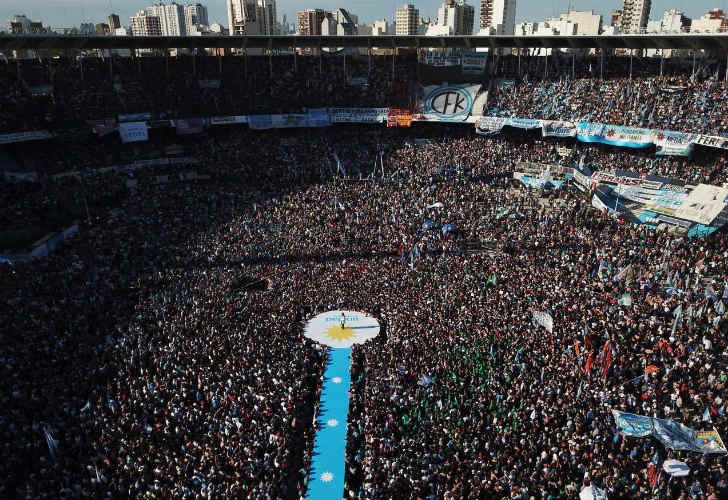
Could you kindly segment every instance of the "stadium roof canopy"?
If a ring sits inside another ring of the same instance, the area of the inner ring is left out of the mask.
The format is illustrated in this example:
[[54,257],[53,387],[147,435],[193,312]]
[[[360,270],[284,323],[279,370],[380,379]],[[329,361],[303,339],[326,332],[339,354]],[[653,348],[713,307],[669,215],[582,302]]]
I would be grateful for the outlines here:
[[341,47],[414,48],[530,48],[566,48],[587,49],[591,48],[614,49],[620,48],[633,49],[687,49],[728,50],[728,33],[706,34],[649,34],[594,36],[454,36],[440,37],[418,36],[236,36],[156,37],[37,35],[0,35],[0,50],[27,49],[91,49],[192,48],[262,48],[267,49]]

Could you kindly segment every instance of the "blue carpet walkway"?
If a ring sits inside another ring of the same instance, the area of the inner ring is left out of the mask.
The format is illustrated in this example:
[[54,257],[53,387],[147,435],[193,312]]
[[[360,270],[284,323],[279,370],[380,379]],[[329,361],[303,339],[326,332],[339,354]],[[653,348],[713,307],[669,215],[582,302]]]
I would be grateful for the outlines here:
[[307,500],[341,500],[344,494],[344,487],[346,456],[346,444],[350,389],[351,348],[329,348],[328,362],[324,374],[324,380],[317,425],[307,492]]

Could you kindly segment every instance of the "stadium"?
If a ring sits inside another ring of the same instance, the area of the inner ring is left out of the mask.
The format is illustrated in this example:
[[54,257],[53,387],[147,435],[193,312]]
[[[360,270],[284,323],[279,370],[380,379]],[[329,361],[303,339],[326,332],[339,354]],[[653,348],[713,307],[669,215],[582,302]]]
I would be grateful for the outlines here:
[[[0,496],[4,498],[513,499],[727,498],[726,395],[728,349],[728,35],[583,37],[154,37],[0,36],[0,338]],[[188,55],[169,56],[168,48],[190,48]]]

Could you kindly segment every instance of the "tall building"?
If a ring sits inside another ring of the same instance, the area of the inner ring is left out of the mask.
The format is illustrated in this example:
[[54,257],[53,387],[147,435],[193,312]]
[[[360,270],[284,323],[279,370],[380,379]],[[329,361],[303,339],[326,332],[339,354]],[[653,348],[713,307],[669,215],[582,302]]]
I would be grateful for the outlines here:
[[278,34],[277,23],[276,0],[257,0],[257,5],[259,21],[261,26],[261,34],[270,35],[274,35]]
[[121,28],[120,18],[119,18],[118,14],[113,13],[108,16],[109,25],[111,32],[119,28]]
[[150,15],[145,11],[141,11],[136,15],[130,17],[130,27],[132,36],[162,36],[161,22],[159,17]]
[[625,33],[637,33],[642,29],[647,27],[651,8],[651,0],[624,0],[622,12],[622,31]]
[[513,35],[515,28],[516,4],[516,0],[481,0],[481,4],[479,24],[480,31],[488,34],[505,35]]
[[395,34],[398,36],[413,36],[418,34],[419,22],[419,10],[415,8],[415,6],[411,4],[406,4],[401,8],[396,10],[395,15]]
[[184,8],[182,5],[173,2],[169,4],[157,4],[150,6],[145,9],[148,15],[159,18],[162,35],[167,36],[186,36],[186,30]]
[[662,18],[660,19],[648,22],[647,29],[647,33],[679,33],[691,25],[691,20],[685,16],[684,12],[675,9],[671,9],[664,12]]
[[186,32],[189,34],[198,30],[198,27],[202,26],[207,27],[209,24],[207,7],[198,3],[196,4],[192,4],[184,6],[184,13]]
[[227,0],[229,30],[231,35],[270,35],[277,34],[276,21],[276,4],[275,0]]
[[620,28],[621,30],[622,22],[622,15],[623,13],[621,9],[612,12],[610,26],[616,28]]
[[471,35],[473,30],[474,13],[474,9],[471,5],[466,4],[464,0],[445,0],[438,12],[438,16],[436,26],[448,29],[449,34],[454,35]]
[[326,16],[326,12],[321,9],[308,9],[308,10],[297,12],[297,35],[310,36],[321,35],[321,28],[323,20]]

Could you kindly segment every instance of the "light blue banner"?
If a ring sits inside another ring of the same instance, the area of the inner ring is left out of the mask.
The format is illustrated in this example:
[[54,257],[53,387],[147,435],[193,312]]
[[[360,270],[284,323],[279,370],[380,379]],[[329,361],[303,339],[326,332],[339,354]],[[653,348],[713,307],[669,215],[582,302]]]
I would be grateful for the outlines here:
[[504,125],[516,128],[529,130],[533,129],[537,129],[542,127],[541,121],[536,119],[520,118],[507,118]]
[[308,109],[308,127],[327,127],[331,125],[331,120],[328,108],[317,108],[313,109]]
[[662,419],[654,418],[653,423],[654,429],[653,433],[654,437],[664,444],[668,448],[675,450],[684,450],[697,451],[696,439],[694,430],[684,425],[674,421],[666,419]]
[[633,437],[645,437],[651,435],[653,431],[652,417],[643,416],[614,410],[612,410],[613,416],[618,429],[622,434]]
[[599,143],[615,146],[633,148],[645,148],[650,147],[653,143],[651,130],[642,128],[607,125],[599,123],[582,122],[577,123],[577,139],[582,142]]
[[317,419],[317,431],[315,437],[306,499],[311,500],[341,500],[344,495],[347,426],[350,392],[350,382],[351,348],[329,348],[327,365],[325,370],[323,387]]

